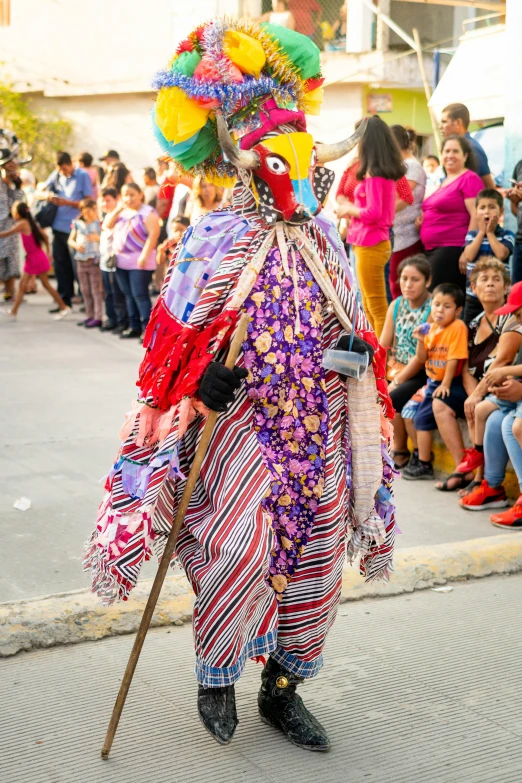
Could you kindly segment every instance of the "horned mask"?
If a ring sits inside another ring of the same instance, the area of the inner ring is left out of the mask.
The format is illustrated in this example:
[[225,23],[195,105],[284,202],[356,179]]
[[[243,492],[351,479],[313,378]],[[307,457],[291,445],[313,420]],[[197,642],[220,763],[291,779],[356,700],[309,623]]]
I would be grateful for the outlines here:
[[252,175],[252,189],[258,203],[259,213],[268,224],[273,225],[279,220],[293,224],[301,224],[308,221],[321,210],[335,177],[334,172],[319,164],[335,160],[345,155],[354,148],[364,134],[366,123],[362,123],[351,137],[339,143],[330,145],[315,143],[310,134],[287,125],[279,126],[248,149],[239,149],[230,135],[223,115],[217,114],[218,135],[224,155],[238,170],[250,171]]

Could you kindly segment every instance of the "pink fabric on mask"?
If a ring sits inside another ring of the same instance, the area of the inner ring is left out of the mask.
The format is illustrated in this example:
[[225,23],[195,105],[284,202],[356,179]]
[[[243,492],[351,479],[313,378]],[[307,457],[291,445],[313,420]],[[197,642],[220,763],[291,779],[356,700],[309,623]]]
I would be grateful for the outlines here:
[[248,150],[255,146],[259,141],[271,131],[284,124],[292,124],[300,132],[306,132],[306,120],[303,111],[293,111],[278,108],[274,98],[268,98],[260,108],[260,112],[261,126],[242,137],[239,144],[241,149]]

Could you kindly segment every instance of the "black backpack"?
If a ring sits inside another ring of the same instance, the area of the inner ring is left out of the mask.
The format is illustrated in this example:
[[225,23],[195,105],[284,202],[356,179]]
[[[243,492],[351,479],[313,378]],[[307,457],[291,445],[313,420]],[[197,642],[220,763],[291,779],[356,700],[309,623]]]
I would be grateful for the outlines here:
[[[42,229],[51,228],[57,214],[58,207],[54,204],[45,200],[40,200],[37,205],[34,211],[34,219]],[[48,189],[52,192],[55,192],[55,183],[51,182]]]

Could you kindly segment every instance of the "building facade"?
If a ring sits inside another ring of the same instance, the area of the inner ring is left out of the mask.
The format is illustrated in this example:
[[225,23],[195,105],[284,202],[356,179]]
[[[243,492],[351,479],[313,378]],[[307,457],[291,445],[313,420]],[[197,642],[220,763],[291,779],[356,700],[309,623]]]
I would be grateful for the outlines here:
[[[152,163],[159,152],[150,130],[150,114],[154,96],[150,89],[151,76],[172,56],[176,43],[202,19],[225,14],[257,17],[271,8],[269,0],[194,0],[189,4],[176,0],[155,0],[147,5],[136,0],[92,0],[87,6],[79,0],[11,0],[8,24],[0,25],[1,78],[28,96],[35,107],[60,114],[75,124],[74,152],[89,150],[96,157],[109,148],[116,148],[129,167],[135,170]],[[310,119],[310,128],[317,138],[329,143],[348,134],[359,117],[377,111],[387,122],[411,125],[428,145],[432,129],[416,53],[400,35],[370,9],[368,0],[347,0],[347,35],[332,39],[331,33],[343,12],[343,0],[290,0],[300,24],[305,24],[309,8],[315,5],[312,36],[323,51],[323,73],[326,78],[324,107],[320,117]],[[439,41],[455,42],[461,32],[463,18],[474,10],[396,0],[380,0],[378,8],[411,38],[413,28],[418,27],[425,51],[424,60],[429,81],[433,79],[433,49]]]

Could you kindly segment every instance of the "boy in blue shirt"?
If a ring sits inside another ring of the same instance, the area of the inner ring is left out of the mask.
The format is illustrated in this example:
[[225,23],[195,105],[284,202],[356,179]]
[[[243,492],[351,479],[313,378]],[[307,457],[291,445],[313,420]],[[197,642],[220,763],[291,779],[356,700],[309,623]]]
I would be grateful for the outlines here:
[[471,289],[470,278],[471,272],[479,258],[486,256],[493,256],[507,265],[514,248],[515,236],[512,231],[502,228],[499,223],[503,213],[503,199],[500,193],[494,189],[484,189],[476,196],[476,214],[478,229],[469,231],[466,237],[464,250],[460,258],[460,271],[466,274],[466,300],[463,319],[467,325],[481,313],[483,309],[478,298]]

